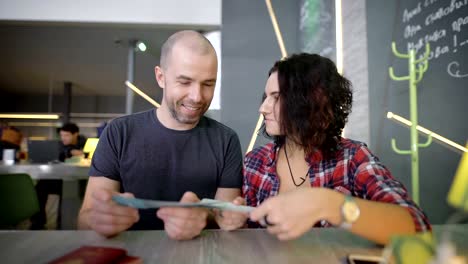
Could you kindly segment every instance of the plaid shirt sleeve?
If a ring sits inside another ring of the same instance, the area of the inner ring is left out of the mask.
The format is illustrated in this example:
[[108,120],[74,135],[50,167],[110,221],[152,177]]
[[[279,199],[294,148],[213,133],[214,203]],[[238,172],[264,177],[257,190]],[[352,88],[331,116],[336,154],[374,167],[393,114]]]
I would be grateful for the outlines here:
[[[244,159],[244,163],[243,172],[244,175],[242,193],[242,197],[244,197],[247,206],[251,206],[256,207],[265,199],[269,196],[270,186],[266,173],[261,173],[265,167],[263,165],[266,160],[266,156],[261,154],[263,149],[259,148],[260,149],[255,149],[247,154]],[[257,222],[253,222],[248,219],[247,222],[249,228],[262,228]]]
[[268,154],[272,147],[273,147],[271,143],[253,150],[246,155],[244,159],[244,163],[243,172],[244,176],[242,194],[246,201],[246,205],[255,207],[259,205],[265,199],[270,196],[270,192],[272,188],[272,183],[267,171],[269,167],[264,165],[269,164],[268,158]]
[[365,145],[362,145],[356,152],[351,162],[353,167],[355,167],[354,188],[355,192],[362,198],[369,200],[390,203],[399,205],[405,208],[411,214],[417,232],[422,232],[431,230],[431,226],[426,216],[423,212],[409,196],[407,191],[402,183],[393,178],[389,170],[381,163],[377,157],[373,155]]
[[[242,193],[247,206],[257,207],[265,200],[269,197],[277,194],[279,187],[279,180],[275,173],[276,170],[274,166],[275,146],[272,142],[254,149],[245,156],[244,161],[244,179]],[[248,220],[247,223],[249,228],[260,228],[259,223]]]

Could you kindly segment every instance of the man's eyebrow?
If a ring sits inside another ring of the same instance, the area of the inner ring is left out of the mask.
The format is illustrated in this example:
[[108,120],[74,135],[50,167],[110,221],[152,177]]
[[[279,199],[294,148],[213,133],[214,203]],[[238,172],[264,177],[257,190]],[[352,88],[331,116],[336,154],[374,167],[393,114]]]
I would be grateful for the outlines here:
[[210,79],[202,81],[205,83],[210,82],[216,82],[216,79]]
[[178,80],[192,81],[193,79],[187,76],[183,75],[180,75],[175,78]]
[[[176,77],[177,80],[188,81],[193,81],[193,79],[187,76],[183,75],[180,75]],[[209,80],[204,80],[203,83],[216,82],[216,79],[207,79]]]
[[267,95],[273,96],[274,95],[278,95],[279,93],[279,91],[275,91],[270,93]]

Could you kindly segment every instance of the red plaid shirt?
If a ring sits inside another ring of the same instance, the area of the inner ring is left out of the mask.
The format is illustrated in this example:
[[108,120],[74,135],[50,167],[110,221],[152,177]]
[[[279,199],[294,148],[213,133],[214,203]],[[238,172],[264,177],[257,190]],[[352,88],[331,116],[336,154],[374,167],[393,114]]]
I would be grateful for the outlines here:
[[[307,158],[309,162],[310,187],[323,187],[333,189],[339,192],[368,200],[397,204],[407,209],[411,215],[417,232],[431,230],[431,226],[422,210],[412,201],[402,183],[393,178],[390,172],[368,148],[364,143],[343,138],[334,159],[325,160],[320,152],[316,152]],[[248,153],[244,160],[244,176],[243,195],[248,206],[259,206],[267,197],[278,195],[280,183],[276,171],[276,160],[280,145],[273,143],[269,143]],[[318,226],[329,226],[327,222],[323,221]],[[248,223],[252,226],[256,224]]]

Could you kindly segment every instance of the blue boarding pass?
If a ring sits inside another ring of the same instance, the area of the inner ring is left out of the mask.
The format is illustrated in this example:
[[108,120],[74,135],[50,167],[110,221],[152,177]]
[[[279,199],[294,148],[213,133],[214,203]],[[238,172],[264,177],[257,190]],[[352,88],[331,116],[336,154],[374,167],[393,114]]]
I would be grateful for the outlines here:
[[169,201],[149,200],[130,197],[126,197],[118,195],[114,195],[112,198],[114,202],[118,203],[118,204],[135,208],[142,209],[156,208],[167,207],[186,207],[184,208],[197,207],[215,209],[227,211],[234,211],[248,213],[254,209],[253,207],[240,205],[236,205],[229,202],[211,199],[203,199],[199,202],[187,203],[185,202]]

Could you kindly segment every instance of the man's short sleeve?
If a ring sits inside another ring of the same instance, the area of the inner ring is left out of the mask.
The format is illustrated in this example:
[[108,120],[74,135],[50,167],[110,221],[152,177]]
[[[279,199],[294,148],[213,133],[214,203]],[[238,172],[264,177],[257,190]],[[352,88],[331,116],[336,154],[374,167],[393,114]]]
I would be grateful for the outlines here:
[[103,176],[117,181],[121,181],[120,174],[119,155],[119,151],[120,147],[116,144],[120,141],[120,134],[115,122],[111,122],[104,130],[101,135],[96,149],[93,156],[92,161],[91,167],[89,173],[90,176]]
[[242,174],[242,154],[240,142],[238,136],[233,131],[229,138],[228,144],[224,155],[224,166],[220,183],[219,182],[219,187],[224,188],[241,188],[242,186],[243,175]]

